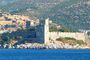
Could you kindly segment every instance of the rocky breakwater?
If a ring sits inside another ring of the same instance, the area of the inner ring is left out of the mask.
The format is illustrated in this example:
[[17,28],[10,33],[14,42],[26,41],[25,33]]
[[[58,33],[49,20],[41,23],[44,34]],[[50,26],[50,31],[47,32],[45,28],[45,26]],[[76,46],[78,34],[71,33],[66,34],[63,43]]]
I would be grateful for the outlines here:
[[47,44],[48,45],[36,43],[29,43],[18,45],[17,44],[16,48],[23,49],[23,48],[26,49],[90,49],[90,47],[89,47],[85,45],[80,45],[78,44],[74,45],[70,45],[70,44],[57,41],[55,41],[55,42]]
[[34,43],[27,43],[25,44],[21,44],[16,46],[16,48],[23,49],[23,48],[28,49],[46,49],[46,46],[44,44]]
[[84,46],[86,45],[81,45],[77,44],[75,45],[71,45],[67,43],[59,42],[55,41],[57,42],[51,43],[45,47],[48,49],[90,49],[90,47]]

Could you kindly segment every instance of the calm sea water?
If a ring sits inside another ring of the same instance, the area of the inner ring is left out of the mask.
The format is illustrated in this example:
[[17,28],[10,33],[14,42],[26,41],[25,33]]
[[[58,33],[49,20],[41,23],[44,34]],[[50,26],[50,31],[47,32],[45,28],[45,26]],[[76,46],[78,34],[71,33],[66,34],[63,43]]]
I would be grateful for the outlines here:
[[0,60],[90,60],[90,50],[40,50],[26,49],[0,49]]

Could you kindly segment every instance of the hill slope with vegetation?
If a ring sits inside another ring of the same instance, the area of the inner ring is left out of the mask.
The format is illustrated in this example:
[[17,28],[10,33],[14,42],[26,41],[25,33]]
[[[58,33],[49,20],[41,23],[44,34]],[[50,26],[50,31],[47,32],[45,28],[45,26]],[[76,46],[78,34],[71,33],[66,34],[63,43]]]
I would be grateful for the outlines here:
[[90,12],[89,14],[90,10],[90,0],[52,0],[54,1],[50,0],[15,0],[17,1],[13,0],[12,0],[12,4],[11,2],[7,3],[7,5],[0,5],[0,9],[3,11],[6,11],[11,13],[12,14],[19,14],[28,15],[33,17],[34,16],[40,18],[41,20],[48,17],[55,22],[59,24],[61,24],[66,27],[70,29],[78,31],[76,30],[81,29],[86,29],[84,30],[90,29]]

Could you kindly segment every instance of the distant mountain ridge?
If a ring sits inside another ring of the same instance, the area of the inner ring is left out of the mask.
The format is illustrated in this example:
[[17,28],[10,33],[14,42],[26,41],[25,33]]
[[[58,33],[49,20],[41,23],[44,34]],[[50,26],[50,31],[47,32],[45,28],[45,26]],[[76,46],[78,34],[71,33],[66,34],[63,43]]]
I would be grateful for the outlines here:
[[[18,1],[14,0],[3,0],[4,1],[8,1],[7,5],[3,5],[2,7],[0,3],[0,8],[3,10],[1,11],[6,11],[11,13],[14,14],[20,14],[34,16],[40,18],[40,19],[49,17],[50,19],[59,24],[61,24],[73,30],[84,29],[90,29],[90,12],[89,14],[90,10],[90,5],[88,1],[90,0],[52,0],[54,1],[50,0],[16,0]],[[10,2],[12,1],[12,3]]]

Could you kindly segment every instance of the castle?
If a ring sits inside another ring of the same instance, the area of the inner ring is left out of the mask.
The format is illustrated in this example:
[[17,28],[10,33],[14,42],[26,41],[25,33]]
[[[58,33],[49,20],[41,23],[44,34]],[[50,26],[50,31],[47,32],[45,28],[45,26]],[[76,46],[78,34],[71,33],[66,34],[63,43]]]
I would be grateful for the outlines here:
[[47,44],[51,41],[48,40],[52,39],[50,40],[56,40],[57,38],[64,37],[62,38],[68,37],[73,38],[77,40],[84,40],[82,41],[86,42],[87,35],[81,32],[50,32],[49,29],[49,18],[47,19],[43,22],[39,22],[41,23],[37,26],[37,30],[36,34],[37,40],[43,43]]

